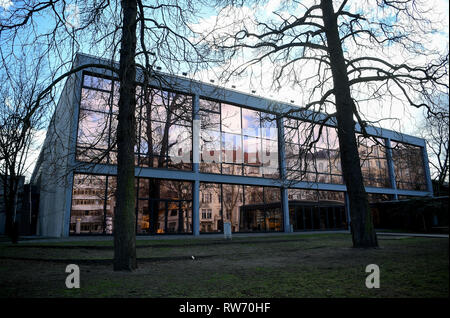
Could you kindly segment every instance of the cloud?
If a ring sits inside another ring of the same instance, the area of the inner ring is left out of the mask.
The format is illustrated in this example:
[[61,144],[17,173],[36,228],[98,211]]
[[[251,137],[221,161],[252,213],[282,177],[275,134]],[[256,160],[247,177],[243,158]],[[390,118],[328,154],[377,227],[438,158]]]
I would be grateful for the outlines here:
[[13,2],[10,0],[0,0],[0,8],[1,6],[4,10],[8,10],[12,5],[13,7]]
[[[297,54],[293,51],[290,55],[278,59],[278,65],[274,57],[265,59],[250,67],[240,76],[231,77],[230,82],[241,91],[248,93],[252,90],[256,90],[256,94],[284,102],[294,100],[294,104],[302,106],[313,100],[317,100],[319,96],[331,87],[326,87],[322,91],[317,90],[310,94],[317,78],[313,77],[317,72],[317,64],[309,61],[293,64],[279,84],[274,86],[274,76],[280,69],[283,62],[291,60]],[[228,7],[214,15],[205,18],[201,24],[195,26],[203,31],[209,37],[234,34],[244,27],[250,32],[258,33],[259,29],[255,21],[265,22],[269,25],[279,25],[283,18],[293,18],[293,13],[300,17],[305,10],[302,5],[308,6],[316,2],[311,0],[296,6],[292,2],[280,0],[271,0],[258,7],[254,6]],[[380,82],[369,85],[364,84],[352,86],[352,94],[359,102],[359,106],[366,119],[376,121],[383,119],[378,125],[386,128],[408,133],[413,133],[415,129],[417,118],[421,117],[422,110],[418,110],[408,105],[402,91],[392,85],[386,90],[378,90]],[[409,20],[407,16],[398,15],[395,26],[406,28],[410,33],[411,38],[424,45],[423,52],[435,50],[441,53],[448,50],[448,2],[444,0],[432,0],[422,2],[417,12],[434,22],[424,29],[416,31],[415,26],[421,21]],[[437,56],[424,54],[420,51],[416,54],[412,54],[399,45],[391,43],[381,49],[372,43],[369,38],[360,37],[358,46],[350,38],[346,40],[344,49],[347,58],[352,59],[363,56],[373,56],[394,64],[400,64],[406,62],[411,65],[424,65],[432,60]],[[380,21],[380,19],[393,19],[391,9],[381,10],[375,1],[351,1],[346,9],[353,12],[362,12],[370,21]],[[228,62],[228,69],[234,69],[242,65],[258,55],[257,50],[248,49],[233,56]],[[224,74],[224,70],[219,66],[200,72],[197,78],[201,80],[218,79]],[[285,42],[293,39],[294,34],[283,37]],[[364,65],[371,66],[376,64],[368,62]],[[238,17],[239,23],[235,23],[234,17]],[[218,82],[228,87],[231,84]],[[309,78],[308,85],[302,85]],[[341,5],[337,1],[335,9]],[[334,106],[330,106],[328,110],[332,111]],[[279,15],[271,14],[275,10]],[[247,44],[253,43],[249,40]],[[328,70],[327,75],[331,75]]]

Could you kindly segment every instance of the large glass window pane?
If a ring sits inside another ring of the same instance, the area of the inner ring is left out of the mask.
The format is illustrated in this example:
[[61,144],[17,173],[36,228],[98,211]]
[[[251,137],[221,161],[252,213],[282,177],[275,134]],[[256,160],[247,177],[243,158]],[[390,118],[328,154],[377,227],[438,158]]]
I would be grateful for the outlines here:
[[328,131],[326,126],[323,126],[317,125],[315,126],[314,127],[314,131],[313,140],[316,141],[315,145],[313,145],[317,148],[326,149],[328,148]]
[[260,119],[261,115],[260,112],[248,109],[242,108],[242,122],[243,134],[250,136],[256,137],[260,136]]
[[423,160],[422,157],[422,150],[420,147],[398,142],[391,142],[392,149],[392,154],[394,165],[395,175],[397,184],[397,188],[408,190],[426,190],[426,184]]
[[[164,122],[164,124],[167,120],[167,116],[169,108],[168,92],[159,90],[152,90],[152,91],[149,97],[149,101],[151,112],[151,120],[155,121]],[[148,111],[148,108],[145,109]],[[144,102],[145,104],[145,99]]]
[[247,136],[244,136],[244,162],[245,164],[256,165],[261,165],[261,147],[262,147],[261,143],[261,139]]
[[189,127],[178,125],[172,125],[169,130],[168,148],[169,162],[169,167],[173,167],[181,169],[185,168],[186,170],[190,169],[191,162],[192,146],[192,137],[191,128]]
[[142,166],[146,166],[162,168],[174,168],[184,170],[192,170],[191,160],[192,142],[192,97],[186,95],[159,90],[151,89],[148,97],[144,99],[140,115],[140,120],[139,151],[140,155],[139,164]]
[[225,133],[222,133],[222,162],[227,163],[242,163],[242,144],[241,135]]
[[283,231],[283,216],[282,212],[281,205],[277,207],[270,207],[266,208],[265,215],[266,231],[273,232],[279,232]]
[[79,146],[84,147],[88,147],[106,149],[108,148],[109,132],[109,115],[104,113],[95,112],[81,109],[80,114],[78,132],[78,137],[77,142]]
[[106,112],[110,112],[110,99],[111,95],[110,92],[106,92],[94,90],[83,88],[81,94],[80,108],[96,111]]
[[145,199],[139,199],[141,200],[137,200],[138,207],[137,222],[137,234],[149,234],[151,233],[150,228],[150,215],[149,200]]
[[388,174],[385,148],[383,139],[371,137],[365,137],[361,134],[357,134],[358,149],[360,157],[361,167],[365,186],[382,187],[389,187],[390,185]]
[[106,184],[107,178],[104,176],[100,176],[75,174],[73,183],[72,204],[70,222],[70,234],[101,234],[104,230],[104,220]]
[[213,101],[208,100],[200,98],[199,101],[199,103],[200,109],[205,110],[213,111],[216,112],[220,112],[220,103]]
[[347,223],[345,215],[344,200],[344,192],[326,191],[320,191],[297,189],[289,189],[288,192],[290,219],[293,227],[295,231],[302,230],[325,229],[347,229]]
[[114,229],[113,227],[114,225],[114,216],[116,209],[116,205],[117,199],[116,201],[117,178],[114,176],[108,176],[107,179],[106,206],[105,213],[105,233],[108,234],[112,234]]
[[309,147],[310,143],[314,142],[315,133],[313,133],[313,131],[315,132],[315,126],[316,128],[317,124],[310,123],[308,122],[299,121],[298,125],[299,137],[300,145],[304,147]]
[[209,130],[220,131],[220,114],[209,112],[200,111],[201,127],[202,130]]
[[192,97],[184,94],[176,93],[171,93],[169,97],[170,99],[169,109],[171,113],[171,117],[174,123],[180,125],[184,125],[191,126],[192,120],[192,114],[193,110],[192,105]]
[[222,166],[222,174],[239,175],[243,175],[243,168],[242,164],[227,164],[223,163]]
[[137,189],[138,196],[137,201],[138,205],[137,210],[137,232],[143,234],[181,233],[188,233],[192,232],[192,184],[188,182],[140,178],[137,184],[138,190]]
[[85,74],[83,78],[83,86],[104,90],[110,91],[111,90],[112,82],[110,79],[107,79],[95,76],[87,75]]
[[284,139],[286,143],[292,143],[299,144],[299,140],[298,129],[296,128],[284,127],[284,135],[285,133]]
[[221,140],[220,137],[220,132],[214,131],[202,130],[201,133],[200,145],[201,149],[200,152],[201,156],[200,171],[203,172],[216,173],[220,173],[221,152],[220,149]]
[[200,183],[200,206],[199,210],[200,224],[200,232],[219,232],[223,231],[222,207],[221,206],[221,186],[216,184]]
[[261,112],[261,117],[262,137],[268,139],[277,140],[278,136],[277,124],[275,115]]
[[241,230],[246,232],[257,231],[266,231],[265,216],[264,196],[263,187],[248,186],[244,186],[244,197],[245,205],[241,207],[240,214],[240,224]]
[[300,150],[298,144],[290,143],[286,143],[285,146],[285,154],[286,168],[289,170],[299,170],[300,168]]
[[222,103],[221,108],[222,131],[225,132],[237,134],[241,134],[241,116],[240,107]]
[[251,186],[244,186],[244,197],[245,205],[241,207],[240,216],[241,231],[283,231],[283,218],[281,206],[281,194],[279,188],[267,188]]
[[331,150],[339,152],[339,141],[337,133],[337,129],[332,127],[327,127],[328,144],[328,148]]
[[141,126],[139,143],[140,155],[140,165],[161,168],[165,167],[167,152],[167,147],[163,147],[164,129],[164,124],[157,122],[153,122],[141,121]]
[[235,232],[241,231],[240,226],[239,228],[240,222],[240,209],[243,204],[243,190],[242,186],[238,185],[230,185],[224,184],[222,187],[223,201],[222,199],[223,209],[223,216],[224,222],[231,222],[232,231]]
[[263,173],[265,177],[274,178],[278,178],[279,176],[278,145],[278,141],[273,140],[262,139],[262,154],[261,159],[263,167]]

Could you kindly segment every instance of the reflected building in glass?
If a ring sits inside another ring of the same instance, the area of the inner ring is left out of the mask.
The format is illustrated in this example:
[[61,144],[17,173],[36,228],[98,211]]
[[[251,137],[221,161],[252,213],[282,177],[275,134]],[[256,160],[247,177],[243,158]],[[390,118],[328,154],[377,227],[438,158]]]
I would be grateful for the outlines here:
[[[337,130],[332,120],[320,126],[311,116],[292,111],[294,106],[181,77],[160,74],[165,80],[156,80],[148,87],[142,87],[138,74],[136,100],[135,180],[136,190],[136,233],[143,235],[221,233],[225,222],[229,222],[233,232],[286,232],[308,230],[348,229],[349,221],[345,186],[341,168]],[[114,234],[114,216],[116,209],[117,146],[115,139],[117,124],[119,83],[114,75],[103,69],[90,67],[69,76],[62,92],[31,180],[40,190],[40,205],[38,231],[39,235],[60,236],[87,234]],[[432,193],[425,143],[423,139],[369,126],[367,136],[357,132],[357,137],[363,175],[370,201],[394,200],[400,196],[426,196]],[[96,63],[107,64],[111,62],[78,53],[73,67]]]

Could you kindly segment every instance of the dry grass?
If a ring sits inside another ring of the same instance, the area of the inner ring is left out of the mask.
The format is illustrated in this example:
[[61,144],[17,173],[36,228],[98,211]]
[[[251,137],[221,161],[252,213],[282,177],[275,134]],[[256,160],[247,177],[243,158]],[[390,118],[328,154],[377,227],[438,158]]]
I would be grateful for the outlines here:
[[[318,234],[234,239],[230,241],[207,239],[183,241],[179,240],[141,241],[138,250],[139,268],[133,273],[112,272],[112,242],[93,242],[33,245],[28,247],[15,247],[8,244],[0,244],[0,297],[231,297],[448,297],[449,280],[448,239],[424,238],[388,238],[380,240],[380,249],[351,249],[351,237],[347,234]],[[65,266],[71,263],[79,264],[81,272],[81,289],[67,289],[65,285]],[[372,263],[380,265],[381,274],[381,289],[367,289],[365,285],[365,266]]]

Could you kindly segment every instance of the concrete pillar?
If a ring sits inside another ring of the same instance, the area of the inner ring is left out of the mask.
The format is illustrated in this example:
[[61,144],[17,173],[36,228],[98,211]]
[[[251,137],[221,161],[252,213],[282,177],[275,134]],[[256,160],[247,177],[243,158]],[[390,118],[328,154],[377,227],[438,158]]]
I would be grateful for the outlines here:
[[199,180],[195,180],[193,184],[193,212],[192,210],[193,215],[192,219],[193,225],[193,234],[194,236],[198,236],[200,235],[200,231],[199,208],[199,192],[200,184]]
[[281,190],[282,207],[284,224],[284,232],[288,233],[292,232],[290,224],[289,211],[289,210],[288,189],[284,187]]
[[[389,176],[392,189],[397,190],[395,173],[395,169],[392,154],[391,142],[390,138],[386,138],[385,140],[386,154],[387,159]],[[398,196],[396,192],[394,195],[394,199],[398,201]]]
[[423,144],[425,145],[421,148],[422,150],[422,154],[425,177],[426,180],[427,190],[430,194],[432,197],[433,195],[433,187],[432,183],[428,157],[426,143]]
[[195,94],[193,101],[193,147],[192,151],[193,157],[193,171],[195,175],[195,180],[193,184],[193,211],[192,209],[193,235],[198,237],[200,234],[200,220],[199,209],[200,211],[199,203],[200,189],[199,174],[200,152],[200,132],[201,124],[200,126],[199,103],[199,95]]
[[288,190],[284,184],[286,184],[287,180],[285,156],[284,129],[284,123],[282,117],[278,116],[277,118],[278,136],[278,143],[279,163],[280,175],[283,185],[281,191],[281,196],[284,226],[284,232],[288,233],[292,231],[291,230],[289,215],[289,207]]

